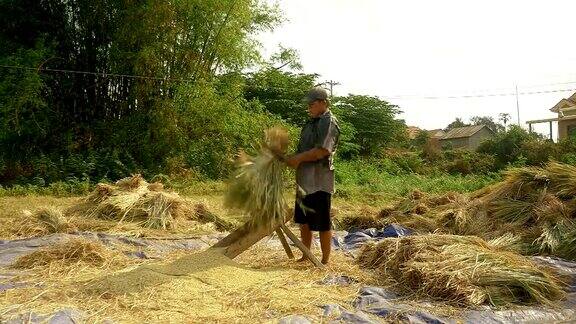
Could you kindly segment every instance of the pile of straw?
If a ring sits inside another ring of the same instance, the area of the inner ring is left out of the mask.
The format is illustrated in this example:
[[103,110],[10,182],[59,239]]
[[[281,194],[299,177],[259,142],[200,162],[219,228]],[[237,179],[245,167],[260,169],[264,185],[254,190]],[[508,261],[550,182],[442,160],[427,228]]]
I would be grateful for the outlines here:
[[483,304],[502,305],[519,303],[524,304],[538,303],[549,304],[564,297],[563,285],[552,271],[539,266],[525,257],[504,249],[514,242],[511,236],[490,242],[471,236],[435,235],[422,235],[399,238],[390,238],[373,245],[365,245],[357,261],[364,267],[374,270],[382,277],[390,276],[397,281],[399,288],[424,296],[442,300],[457,305],[479,305]]
[[552,255],[576,261],[576,167],[553,162],[543,167],[528,167],[509,170],[502,182],[480,190],[468,196],[452,193],[439,196],[429,196],[419,191],[415,191],[391,209],[387,208],[374,218],[383,219],[383,223],[400,223],[420,233],[446,233],[460,235],[474,235],[489,240],[509,233],[519,238],[522,248],[521,253],[529,255]]
[[29,254],[20,257],[13,263],[11,267],[19,269],[29,269],[37,267],[44,267],[56,262],[65,264],[71,266],[80,262],[95,267],[100,267],[110,263],[114,263],[127,258],[118,253],[111,251],[101,244],[84,239],[71,239],[64,242],[52,245],[38,250]]
[[105,184],[98,184],[95,189],[86,199],[90,215],[103,219],[138,222],[144,227],[166,229],[170,228],[174,226],[174,219],[187,210],[183,206],[183,200],[175,193],[162,192],[157,184],[148,184],[139,174],[134,176],[122,179],[116,182],[115,185]]
[[266,131],[264,139],[257,155],[253,157],[242,152],[238,157],[238,169],[228,186],[225,196],[225,207],[240,210],[250,217],[250,224],[255,227],[260,226],[268,226],[272,227],[284,221],[288,207],[284,195],[284,185],[283,172],[286,166],[282,161],[289,144],[288,134],[284,128],[273,128]]
[[203,203],[196,203],[194,206],[193,219],[197,220],[203,223],[213,223],[217,230],[224,231],[230,231],[236,228],[237,225],[234,223],[225,219],[210,211],[207,206]]
[[23,215],[4,226],[9,227],[11,233],[12,233],[19,237],[24,236],[39,236],[56,233],[71,233],[77,231],[77,228],[71,220],[62,213],[59,209],[52,207],[43,207],[33,212],[27,210],[23,211]]

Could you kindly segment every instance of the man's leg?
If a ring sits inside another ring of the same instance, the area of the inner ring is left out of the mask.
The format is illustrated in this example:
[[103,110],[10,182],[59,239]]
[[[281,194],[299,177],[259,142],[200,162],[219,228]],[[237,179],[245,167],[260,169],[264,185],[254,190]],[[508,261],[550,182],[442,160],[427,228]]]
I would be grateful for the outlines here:
[[[308,224],[300,224],[300,229],[301,239],[304,245],[310,250],[311,248],[312,241],[313,235],[310,229]],[[308,259],[304,256],[302,256],[302,258],[298,260],[301,261]]]
[[332,232],[333,231],[330,230],[326,231],[319,231],[321,249],[322,251],[322,260],[321,262],[326,265],[329,261],[330,254],[331,250],[332,238]]

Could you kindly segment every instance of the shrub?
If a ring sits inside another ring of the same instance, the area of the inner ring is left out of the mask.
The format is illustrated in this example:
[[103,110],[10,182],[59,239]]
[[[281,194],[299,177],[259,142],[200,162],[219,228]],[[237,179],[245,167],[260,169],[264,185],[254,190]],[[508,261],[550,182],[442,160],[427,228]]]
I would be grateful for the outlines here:
[[493,155],[463,150],[452,150],[450,151],[445,151],[441,166],[442,170],[451,174],[460,174],[464,175],[471,174],[484,174],[497,171],[496,160]]
[[539,139],[538,135],[533,133],[529,133],[521,127],[515,125],[511,125],[508,131],[497,133],[495,137],[482,142],[478,148],[477,152],[493,155],[499,168],[502,168],[509,164],[514,162],[522,153],[522,145],[526,142]]

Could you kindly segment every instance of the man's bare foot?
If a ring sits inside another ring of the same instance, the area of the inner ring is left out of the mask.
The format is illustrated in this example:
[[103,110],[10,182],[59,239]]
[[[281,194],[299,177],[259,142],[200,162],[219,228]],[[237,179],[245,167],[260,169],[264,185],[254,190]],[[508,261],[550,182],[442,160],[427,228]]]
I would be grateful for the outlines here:
[[329,260],[327,259],[322,259],[321,262],[322,264],[327,265],[329,262]]

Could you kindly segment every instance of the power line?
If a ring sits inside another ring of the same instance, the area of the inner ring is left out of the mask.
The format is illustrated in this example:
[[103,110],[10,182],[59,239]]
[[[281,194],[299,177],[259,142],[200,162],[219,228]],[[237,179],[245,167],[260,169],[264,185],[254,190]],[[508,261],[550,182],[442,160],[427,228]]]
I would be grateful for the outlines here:
[[21,66],[7,65],[0,65],[1,68],[17,69],[26,70],[49,72],[64,73],[74,74],[91,75],[107,77],[116,77],[138,79],[147,79],[161,81],[191,82],[195,81],[190,79],[174,78],[166,78],[136,75],[112,73],[98,72],[82,71],[61,69],[41,68],[25,67]]
[[[523,95],[554,93],[576,91],[576,88],[566,88],[564,89],[555,89],[535,91],[506,92],[465,95],[403,95],[381,96],[381,97],[389,100],[392,99],[420,100],[455,99],[477,98],[492,97],[505,97]],[[28,67],[12,65],[0,65],[0,68],[14,69],[61,73],[67,73],[99,76],[106,77],[114,77],[138,79],[146,79],[160,81],[187,82],[195,82],[191,79],[175,78],[166,78],[138,75],[111,73],[72,70],[62,69],[42,68]],[[524,87],[538,87],[542,86],[576,84],[576,81],[572,82],[566,82],[529,86]],[[330,80],[320,84],[329,84],[331,93],[334,85],[339,85],[340,83]],[[278,87],[268,87],[271,88],[276,88],[286,90],[286,88]]]
[[[439,99],[452,99],[473,98],[492,97],[496,97],[517,96],[516,92],[510,92],[508,93],[493,93],[487,94],[465,95],[457,95],[435,96],[427,96],[409,95],[387,96],[382,96],[383,98],[390,99],[426,99],[430,100]],[[524,95],[539,94],[552,93],[565,92],[576,91],[576,88],[568,88],[564,89],[543,90],[539,91],[526,91],[518,92],[518,95]]]

